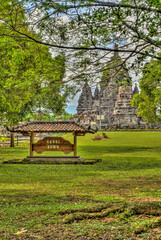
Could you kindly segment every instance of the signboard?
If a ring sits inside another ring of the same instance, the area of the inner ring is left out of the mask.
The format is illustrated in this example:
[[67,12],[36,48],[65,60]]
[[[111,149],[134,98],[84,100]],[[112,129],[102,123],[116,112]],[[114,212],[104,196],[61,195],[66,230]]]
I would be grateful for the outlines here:
[[104,115],[97,115],[97,120],[104,120]]
[[33,151],[35,151],[40,154],[45,151],[61,151],[65,153],[66,154],[70,153],[70,152],[74,151],[74,146],[70,142],[66,140],[61,137],[46,137],[41,140],[40,140],[36,143],[32,145],[33,147]]
[[96,122],[91,122],[91,126],[92,125],[96,124]]

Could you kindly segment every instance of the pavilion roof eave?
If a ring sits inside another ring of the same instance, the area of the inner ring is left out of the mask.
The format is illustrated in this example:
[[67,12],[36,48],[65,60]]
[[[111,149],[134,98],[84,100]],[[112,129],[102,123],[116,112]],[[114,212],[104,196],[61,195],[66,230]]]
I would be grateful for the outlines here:
[[90,126],[87,128],[75,122],[69,121],[55,121],[51,122],[47,121],[32,121],[34,122],[30,122],[22,124],[19,125],[11,128],[7,127],[7,130],[11,132],[21,133],[24,134],[28,134],[32,132],[37,133],[60,133],[60,132],[64,133],[68,132],[77,133],[93,133],[97,132],[95,130],[90,128]]
[[72,132],[79,133],[96,133],[93,131],[94,132],[88,131],[84,132],[80,131],[66,131],[68,130],[62,131],[22,131],[18,130],[20,131],[16,130],[18,131],[11,130],[7,130],[9,131],[15,133],[13,132],[18,133],[27,133],[25,134],[33,132],[34,133],[74,133]]

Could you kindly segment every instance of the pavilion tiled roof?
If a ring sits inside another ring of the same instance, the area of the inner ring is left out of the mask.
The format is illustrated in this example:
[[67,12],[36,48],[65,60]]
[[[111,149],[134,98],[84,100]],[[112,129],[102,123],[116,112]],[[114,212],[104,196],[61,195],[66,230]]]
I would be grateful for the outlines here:
[[73,121],[55,121],[51,122],[47,121],[33,121],[25,123],[24,123],[20,125],[12,127],[13,128],[6,128],[11,132],[23,133],[36,132],[70,132],[93,133],[96,131],[92,129],[91,130],[90,126],[87,128]]

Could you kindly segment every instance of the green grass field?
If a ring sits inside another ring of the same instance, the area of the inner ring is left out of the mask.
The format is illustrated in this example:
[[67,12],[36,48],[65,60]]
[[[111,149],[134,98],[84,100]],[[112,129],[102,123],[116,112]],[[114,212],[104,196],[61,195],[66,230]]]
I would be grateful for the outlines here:
[[[12,164],[3,164],[3,160],[22,159],[29,155],[29,146],[21,146],[13,148],[5,147],[0,147],[0,239],[94,239],[161,239],[161,132],[107,132],[109,139],[102,141],[93,141],[94,135],[87,134],[85,137],[78,137],[78,155],[86,159],[101,158],[103,161],[93,165],[78,165]],[[72,141],[72,135],[68,134],[63,137]],[[44,153],[45,156],[50,153]]]

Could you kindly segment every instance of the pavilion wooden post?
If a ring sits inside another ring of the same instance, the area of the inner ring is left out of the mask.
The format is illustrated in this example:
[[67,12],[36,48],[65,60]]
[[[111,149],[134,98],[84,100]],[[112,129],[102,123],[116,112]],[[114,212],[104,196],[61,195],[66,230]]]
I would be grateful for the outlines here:
[[75,132],[74,135],[74,156],[77,156],[77,136]]
[[30,157],[34,156],[33,155],[33,146],[34,134],[35,133],[31,132],[30,139]]

